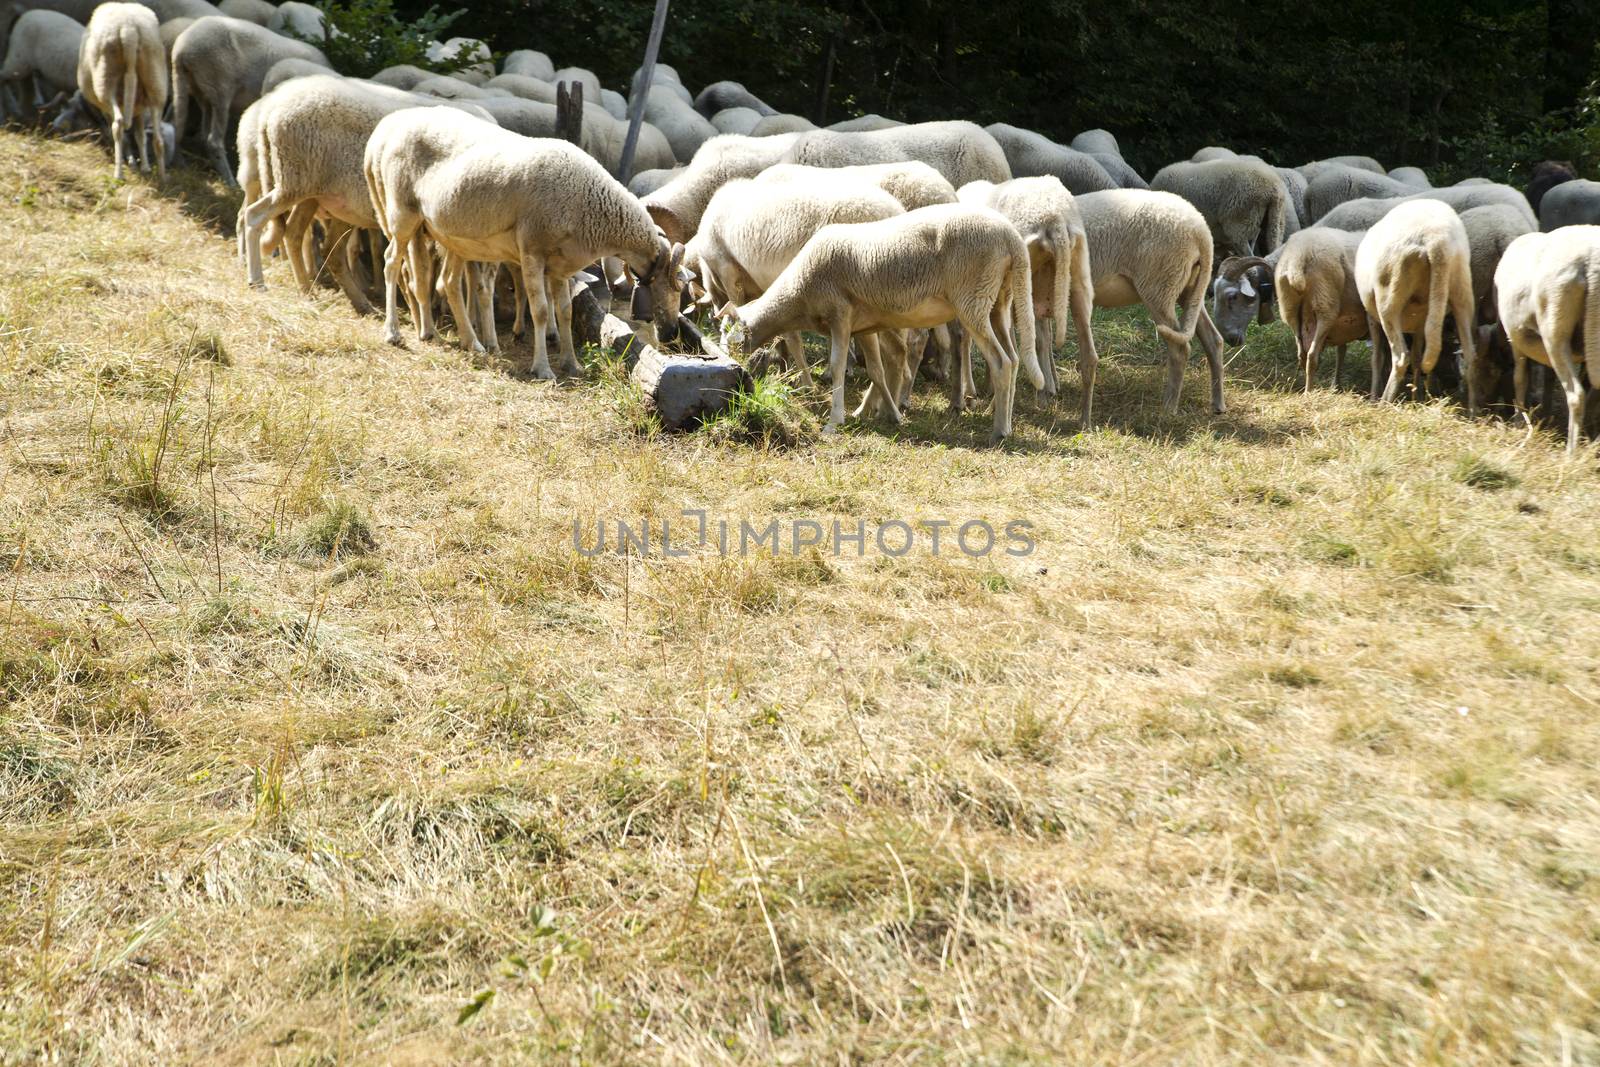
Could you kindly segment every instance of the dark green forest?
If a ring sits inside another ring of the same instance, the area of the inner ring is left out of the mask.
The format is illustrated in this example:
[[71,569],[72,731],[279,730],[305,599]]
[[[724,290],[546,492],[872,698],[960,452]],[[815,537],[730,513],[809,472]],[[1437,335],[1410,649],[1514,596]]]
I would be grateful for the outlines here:
[[[1064,140],[1085,127],[1103,126],[1117,134],[1130,161],[1146,172],[1209,143],[1292,164],[1329,154],[1367,153],[1391,165],[1416,164],[1452,175],[1511,177],[1541,157],[1600,163],[1595,95],[1600,0],[1442,0],[1259,4],[1228,0],[1130,0],[1114,5],[1082,0],[984,0],[970,4],[926,0],[674,0],[661,53],[693,91],[713,79],[736,79],[776,107],[827,122],[871,111],[910,121],[954,117],[1016,123]],[[481,37],[499,52],[527,46],[547,51],[557,64],[588,66],[607,84],[621,89],[643,55],[653,4],[648,0],[478,0],[449,28],[451,34]],[[428,5],[401,2],[400,13],[416,18]]]

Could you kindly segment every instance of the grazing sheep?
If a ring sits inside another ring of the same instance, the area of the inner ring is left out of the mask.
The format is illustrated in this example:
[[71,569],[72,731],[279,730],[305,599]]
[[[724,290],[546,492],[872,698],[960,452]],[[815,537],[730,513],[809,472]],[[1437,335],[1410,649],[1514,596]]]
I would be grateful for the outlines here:
[[[366,146],[363,170],[381,228],[389,243],[385,258],[386,341],[400,343],[396,298],[403,258],[424,259],[423,230],[448,253],[471,262],[509,263],[520,270],[531,316],[534,345],[532,372],[536,377],[553,378],[544,336],[552,310],[557,322],[564,372],[579,370],[571,333],[570,279],[585,267],[611,255],[620,258],[637,278],[636,307],[650,306],[659,337],[666,341],[676,337],[680,294],[687,275],[682,269],[683,248],[662,236],[639,201],[587,154],[561,140],[524,138],[482,121],[433,109],[413,108],[388,114],[379,122]],[[449,298],[465,347],[481,348],[457,295]],[[425,331],[432,319],[424,306],[420,326]]]
[[[1588,388],[1600,388],[1600,226],[1574,225],[1550,233],[1531,233],[1516,239],[1505,252],[1494,276],[1500,321],[1508,337],[1515,359],[1515,406],[1526,417],[1527,362],[1532,359],[1554,370],[1565,395],[1568,411],[1567,453],[1575,454],[1582,435],[1587,394],[1580,362],[1587,368]],[[1574,343],[1581,336],[1581,351]]]
[[1343,203],[1360,198],[1390,198],[1411,195],[1417,189],[1405,183],[1371,171],[1339,164],[1327,163],[1318,168],[1308,180],[1305,196],[1305,205],[1310,218],[1320,218],[1333,208]]
[[815,124],[802,116],[782,113],[765,115],[749,135],[756,137],[772,137],[786,134],[816,130]]
[[1107,153],[1090,153],[1090,158],[1100,165],[1116,184],[1122,188],[1146,189],[1149,185],[1141,175],[1119,155]]
[[1217,266],[1217,272],[1212,284],[1212,319],[1225,343],[1232,345],[1243,345],[1251,319],[1265,325],[1274,319],[1274,271],[1285,243],[1265,257],[1249,256],[1225,258]]
[[264,97],[282,84],[296,78],[311,76],[327,76],[333,73],[325,66],[299,58],[289,58],[276,63],[269,69],[262,82],[261,93]]
[[413,65],[403,64],[386,68],[375,74],[368,80],[402,90],[411,91],[419,84],[436,76],[434,72],[424,70]]
[[[1035,132],[998,122],[985,128],[1001,148],[1011,175],[1018,177],[1055,176],[1074,195],[1119,188],[1119,183],[1096,161],[1088,155],[1057,143]],[[992,182],[1006,180],[988,177]],[[954,182],[958,187],[966,182]]]
[[901,126],[906,123],[876,114],[868,114],[847,119],[831,124],[825,128],[841,132],[867,132]]
[[644,101],[644,118],[663,133],[671,146],[674,157],[680,162],[688,162],[703,143],[718,135],[719,131],[705,118],[671,92],[667,86],[652,85]]
[[711,118],[721,111],[734,108],[746,108],[756,112],[761,118],[779,113],[738,82],[725,80],[711,83],[703,88],[693,101],[694,108],[707,118]]
[[1307,163],[1298,168],[1310,181],[1320,169],[1329,165],[1350,167],[1371,172],[1378,175],[1387,176],[1387,170],[1374,158],[1366,156],[1346,155],[1332,157]]
[[180,35],[173,47],[171,60],[173,124],[179,138],[183,138],[189,102],[192,97],[201,110],[202,140],[207,156],[227,184],[236,185],[225,149],[231,111],[242,110],[260,96],[262,82],[272,66],[284,58],[300,58],[327,66],[327,59],[317,47],[285,37],[249,22],[222,16],[200,18]]
[[780,161],[798,137],[794,134],[762,138],[722,135],[705,142],[689,163],[670,181],[645,197],[643,203],[656,223],[671,240],[682,243],[688,241],[697,231],[704,211],[712,196],[721,185],[732,179],[750,177]]
[[426,79],[418,82],[411,87],[411,92],[443,99],[462,100],[482,100],[494,94],[491,90],[479,87],[451,75],[433,75]]
[[278,7],[267,0],[222,0],[217,6],[221,14],[266,26],[278,12]]
[[[1035,332],[1038,361],[1043,380],[1042,397],[1052,400],[1058,392],[1053,351],[1066,343],[1066,318],[1070,307],[1078,341],[1080,378],[1082,384],[1081,429],[1092,427],[1092,407],[1097,358],[1091,327],[1094,292],[1087,235],[1072,194],[1054,177],[1040,176],[1013,179],[1000,185],[981,181],[968,184],[957,191],[961,203],[991,208],[1009,220],[1022,237],[1029,253],[1034,316],[1037,320]],[[1040,325],[1045,318],[1054,320],[1054,347],[1050,346]],[[970,376],[963,351],[963,379]]]
[[1240,156],[1232,150],[1221,146],[1206,146],[1196,151],[1190,158],[1190,162],[1201,163],[1236,159]]
[[1479,386],[1479,400],[1490,401],[1498,392],[1504,369],[1515,365],[1503,330],[1499,329],[1499,319],[1493,288],[1495,272],[1502,257],[1512,242],[1524,234],[1536,231],[1516,208],[1503,204],[1492,204],[1462,212],[1460,218],[1467,235],[1471,256],[1471,276],[1477,328]]
[[1432,184],[1425,171],[1420,168],[1412,166],[1402,166],[1391,169],[1387,176],[1393,180],[1409,186],[1414,190],[1424,190],[1432,188]]
[[1487,183],[1468,186],[1456,186],[1432,189],[1402,197],[1383,199],[1362,198],[1341,204],[1317,220],[1314,225],[1356,231],[1367,230],[1397,206],[1421,200],[1431,200],[1447,204],[1459,212],[1490,204],[1505,204],[1522,213],[1531,225],[1537,225],[1537,220],[1522,193],[1508,186]]
[[1197,209],[1175,194],[1146,190],[1112,190],[1074,197],[1088,238],[1095,306],[1117,307],[1143,303],[1155,323],[1156,331],[1168,348],[1168,380],[1163,400],[1166,411],[1177,412],[1191,341],[1197,334],[1206,354],[1211,374],[1211,411],[1222,414],[1226,409],[1222,393],[1221,339],[1204,308],[1204,295],[1211,279],[1213,243],[1210,229]]
[[581,67],[566,67],[557,70],[549,81],[553,83],[568,82],[575,82],[584,86],[585,100],[596,101],[600,99],[602,88],[597,76],[593,72]]
[[[766,173],[754,179],[737,179],[722,186],[710,200],[697,234],[685,245],[685,261],[718,303],[744,303],[764,293],[823,225],[870,222],[905,213],[904,205],[882,188],[842,169],[834,172],[801,167],[811,173],[806,181],[768,179]],[[799,331],[788,331],[783,340],[791,363],[809,378]],[[898,422],[898,411],[891,402],[889,416]]]
[[1075,136],[1069,144],[1072,149],[1087,154],[1108,154],[1122,156],[1121,148],[1114,135],[1103,129],[1097,128],[1081,132]]
[[1577,178],[1578,174],[1571,162],[1546,160],[1534,165],[1526,191],[1526,195],[1530,205],[1537,215],[1541,212],[1541,203],[1545,194],[1556,186]]
[[[1356,281],[1374,343],[1372,362],[1373,394],[1377,392],[1380,371],[1378,338],[1380,329],[1392,355],[1392,366],[1382,400],[1392,402],[1415,365],[1421,379],[1432,373],[1443,352],[1443,323],[1447,311],[1454,321],[1465,361],[1469,415],[1476,412],[1477,371],[1470,246],[1460,217],[1447,205],[1435,200],[1416,200],[1395,207],[1368,231],[1358,247],[1355,263]],[[1405,335],[1422,329],[1424,348],[1420,364],[1414,363]]]
[[23,114],[23,104],[19,101],[12,103],[11,95],[25,80],[31,86],[31,105],[36,113],[61,103],[77,89],[80,44],[85,32],[84,26],[68,16],[55,11],[42,9],[25,11],[13,25],[0,78],[0,117]]
[[749,107],[734,107],[721,110],[711,117],[711,123],[719,133],[729,133],[743,135],[749,135],[760,121],[762,117],[759,113]]
[[[1028,252],[1014,226],[993,211],[955,204],[933,206],[875,222],[830,226],[819,231],[761,297],[742,305],[721,308],[725,337],[741,337],[753,349],[782,334],[807,328],[828,334],[831,345],[832,400],[827,429],[834,430],[845,420],[844,376],[851,335],[868,331],[934,328],[954,319],[976,340],[987,361],[994,388],[993,441],[1010,435],[1019,348],[1012,341],[1010,325],[1014,320],[1021,336],[1020,348],[1036,388],[1044,381],[1031,359],[1034,344]],[[867,361],[873,385],[891,400],[896,394]]]
[[[166,57],[160,41],[159,24],[153,11],[139,3],[110,3],[98,6],[81,40],[77,74],[79,90],[88,104],[103,115],[110,115],[115,180],[123,178],[124,132],[132,128],[139,150],[143,170],[149,171],[149,137],[160,138],[160,117],[165,107],[168,93]],[[156,155],[159,181],[165,181],[165,148],[158,143]]]
[[684,169],[679,166],[638,171],[630,178],[628,185],[629,191],[642,200],[674,179]]
[[[425,50],[426,59],[436,63],[460,63],[457,73],[474,72],[490,79],[497,73],[493,64],[491,51],[486,43],[475,38],[455,37],[443,42],[431,42]],[[591,99],[598,97],[597,84]]]
[[831,176],[872,185],[891,195],[908,211],[928,206],[958,202],[956,189],[937,171],[923,162],[909,162],[873,164],[835,168],[820,168],[797,164],[780,164],[767,168],[754,177],[760,183],[806,183],[826,179]]
[[1573,225],[1591,225],[1600,223],[1600,183],[1584,179],[1573,179],[1550,188],[1543,196],[1540,207],[1540,229],[1546,232]]
[[195,19],[191,18],[178,18],[160,22],[159,29],[163,47],[169,59],[175,42],[182,32],[192,25]]
[[152,5],[161,23],[180,18],[197,19],[210,16],[223,16],[222,11],[208,0],[152,0]]
[[915,124],[867,132],[850,133],[822,130],[801,134],[794,141],[782,161],[813,166],[831,167],[919,160],[935,168],[956,188],[975,180],[1005,181],[1012,177],[1003,152],[992,136],[971,122],[947,121]]
[[1287,189],[1273,168],[1257,160],[1239,158],[1197,163],[1185,162],[1171,164],[1156,174],[1150,184],[1152,190],[1169,192],[1182,196],[1199,210],[1212,232],[1215,251],[1224,257],[1266,254],[1282,244],[1293,208]]
[[1280,316],[1294,335],[1305,391],[1310,392],[1316,379],[1319,356],[1328,345],[1336,346],[1333,381],[1336,386],[1341,375],[1347,344],[1367,337],[1368,321],[1355,279],[1355,257],[1364,234],[1314,227],[1293,236],[1267,260],[1254,257],[1224,261],[1218,277],[1246,274],[1273,260],[1272,285]]
[[502,65],[502,73],[518,75],[539,79],[548,82],[554,79],[555,69],[549,56],[544,52],[528,49],[521,49],[511,52],[506,56]]

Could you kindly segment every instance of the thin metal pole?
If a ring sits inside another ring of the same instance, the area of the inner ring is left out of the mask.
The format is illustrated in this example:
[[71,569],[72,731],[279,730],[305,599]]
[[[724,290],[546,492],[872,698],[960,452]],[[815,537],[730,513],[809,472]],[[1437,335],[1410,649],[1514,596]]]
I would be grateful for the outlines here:
[[633,161],[644,113],[644,109],[652,82],[667,15],[669,0],[656,0],[656,4],[639,83],[633,88],[634,97],[630,102],[629,125],[619,165],[618,179],[625,184],[631,179]]

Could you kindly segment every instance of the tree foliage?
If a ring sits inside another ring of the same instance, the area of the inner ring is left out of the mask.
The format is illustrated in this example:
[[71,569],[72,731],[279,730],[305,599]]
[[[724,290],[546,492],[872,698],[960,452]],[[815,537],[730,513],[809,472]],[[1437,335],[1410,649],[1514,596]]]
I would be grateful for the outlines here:
[[442,14],[434,5],[418,11],[397,12],[394,0],[323,0],[317,5],[324,14],[329,33],[328,38],[310,41],[324,51],[335,70],[350,77],[369,77],[389,66],[410,65],[441,72],[458,69],[462,61],[430,61],[425,52],[432,40],[444,40],[448,30],[467,12],[460,10]]
[[[1547,155],[1596,159],[1594,138],[1583,133],[1592,106],[1600,0],[1351,0],[1338,4],[1243,4],[1233,0],[1127,0],[1114,6],[1087,0],[984,0],[980,3],[925,0],[676,0],[661,53],[693,88],[723,78],[738,80],[778,108],[829,121],[872,111],[911,121],[948,117],[1013,122],[1063,140],[1097,125],[1114,131],[1131,161],[1146,172],[1207,144],[1222,144],[1288,164],[1330,154],[1369,153],[1392,165],[1416,164],[1450,173],[1508,172]],[[527,46],[550,52],[557,65],[586,65],[610,85],[624,86],[642,56],[653,5],[645,0],[482,0],[473,4],[455,32],[481,37],[499,52]]]

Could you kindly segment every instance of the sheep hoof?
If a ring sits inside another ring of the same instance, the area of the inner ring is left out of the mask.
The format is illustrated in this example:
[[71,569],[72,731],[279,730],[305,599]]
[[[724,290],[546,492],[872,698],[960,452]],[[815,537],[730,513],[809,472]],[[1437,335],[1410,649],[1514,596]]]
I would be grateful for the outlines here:
[[268,287],[263,279],[253,279],[248,282],[248,287],[253,290],[259,291],[263,291]]
[[554,380],[555,375],[549,366],[536,366],[529,371],[529,376],[536,380]]
[[389,331],[385,333],[384,339],[387,344],[398,347],[403,347],[403,339],[398,331]]
[[1003,432],[999,430],[991,431],[990,440],[990,445],[998,445],[1004,442],[1010,436],[1009,432]]
[[1058,393],[1054,390],[1042,390],[1037,393],[1036,400],[1037,407],[1042,409],[1052,407],[1058,398]]
[[821,431],[821,436],[833,436],[839,433],[839,425],[831,422],[824,425]]

